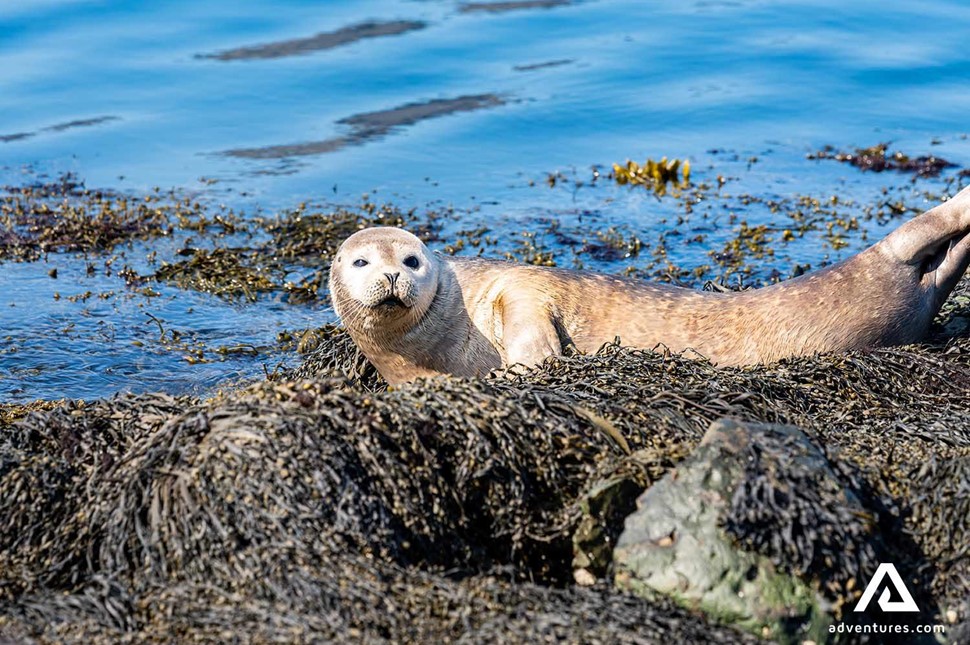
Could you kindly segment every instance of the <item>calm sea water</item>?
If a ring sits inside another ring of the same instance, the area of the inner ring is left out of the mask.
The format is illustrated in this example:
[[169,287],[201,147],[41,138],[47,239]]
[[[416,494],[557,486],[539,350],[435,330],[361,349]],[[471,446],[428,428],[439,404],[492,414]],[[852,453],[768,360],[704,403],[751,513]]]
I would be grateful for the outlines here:
[[[763,195],[836,194],[864,200],[904,176],[866,175],[841,164],[808,162],[804,155],[826,144],[849,148],[888,141],[912,154],[933,153],[970,166],[970,47],[970,5],[956,0],[832,2],[552,0],[497,4],[428,0],[137,2],[35,0],[0,4],[0,176],[6,184],[32,180],[40,173],[74,172],[89,185],[137,192],[157,186],[188,189],[240,208],[271,211],[316,198],[353,203],[363,192],[408,208],[453,205],[474,221],[527,226],[537,218],[566,218],[585,212],[649,240],[662,228],[657,200],[642,191],[548,189],[540,180],[559,170],[586,178],[590,165],[663,156],[690,158],[699,172],[735,174],[737,189]],[[0,264],[0,401],[101,396],[124,390],[202,391],[226,379],[260,376],[266,357],[190,365],[180,354],[139,343],[159,332],[148,314],[206,345],[271,344],[278,330],[317,326],[334,318],[323,306],[290,307],[269,299],[252,304],[234,304],[164,286],[160,298],[54,299],[86,291],[125,290],[117,277],[85,274],[85,260],[61,256],[37,264]],[[832,254],[807,242],[791,250],[789,261],[813,261]],[[57,281],[47,277],[52,264],[60,271]],[[685,248],[681,262],[695,260]]]

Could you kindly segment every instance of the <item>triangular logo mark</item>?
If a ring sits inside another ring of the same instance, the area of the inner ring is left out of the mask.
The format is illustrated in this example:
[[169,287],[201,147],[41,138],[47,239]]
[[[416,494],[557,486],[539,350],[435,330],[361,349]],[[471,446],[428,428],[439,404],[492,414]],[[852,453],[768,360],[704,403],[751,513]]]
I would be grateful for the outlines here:
[[892,563],[881,563],[867,586],[854,611],[859,612],[865,611],[879,587],[884,578],[888,576],[891,583],[895,588],[901,600],[894,601],[890,600],[891,595],[888,586],[884,589],[877,602],[883,612],[918,612],[919,610],[912,596],[895,567]]

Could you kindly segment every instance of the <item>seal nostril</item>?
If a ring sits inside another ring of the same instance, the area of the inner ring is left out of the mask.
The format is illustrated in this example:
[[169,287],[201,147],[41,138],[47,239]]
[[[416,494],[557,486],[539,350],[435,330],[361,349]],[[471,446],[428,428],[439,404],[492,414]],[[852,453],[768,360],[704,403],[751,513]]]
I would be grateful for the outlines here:
[[389,281],[392,293],[394,291],[398,277],[400,276],[400,272],[396,272],[394,273],[384,273],[385,276]]

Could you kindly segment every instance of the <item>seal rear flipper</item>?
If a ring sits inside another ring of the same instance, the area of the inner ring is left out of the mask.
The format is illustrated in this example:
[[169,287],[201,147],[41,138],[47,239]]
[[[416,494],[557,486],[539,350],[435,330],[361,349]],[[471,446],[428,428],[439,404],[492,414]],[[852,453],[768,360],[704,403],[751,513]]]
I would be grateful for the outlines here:
[[921,260],[918,270],[918,282],[932,305],[932,315],[935,315],[966,272],[970,263],[970,230],[966,230],[956,235],[944,240],[931,249]]
[[966,231],[951,239],[939,249],[936,255],[931,258],[925,266],[924,274],[932,277],[932,286],[940,292],[940,305],[949,294],[966,272],[970,262],[970,231]]
[[[898,261],[920,268],[922,274],[928,273],[949,262],[950,253],[955,241],[959,244],[970,230],[970,186],[953,197],[905,223],[879,242],[876,246],[886,251]],[[953,264],[948,265],[947,275],[954,273],[960,265],[960,259],[967,254],[957,251]]]

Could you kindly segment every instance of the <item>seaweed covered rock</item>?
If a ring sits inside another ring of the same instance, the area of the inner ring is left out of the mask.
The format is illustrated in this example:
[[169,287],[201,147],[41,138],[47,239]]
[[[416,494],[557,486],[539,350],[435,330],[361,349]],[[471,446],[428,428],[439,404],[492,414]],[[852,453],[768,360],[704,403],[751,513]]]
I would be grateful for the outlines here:
[[273,379],[280,381],[327,377],[333,377],[350,379],[356,386],[372,390],[382,389],[386,384],[374,366],[367,360],[344,330],[335,326],[328,326],[315,331],[319,345],[298,368],[286,370]]
[[579,642],[597,644],[658,642],[667,639],[684,642],[756,643],[757,639],[722,626],[663,601],[650,603],[607,587],[558,589],[491,575],[452,576],[351,557],[334,559],[326,570],[309,573],[302,580],[318,592],[305,598],[281,595],[269,597],[226,592],[216,583],[188,583],[156,586],[136,594],[112,581],[98,580],[70,594],[48,592],[24,597],[18,605],[4,607],[0,620],[0,641],[77,643],[160,642],[222,643],[229,642],[317,642],[494,643]]
[[[637,511],[628,517],[614,553],[617,584],[648,596],[667,595],[687,606],[699,606],[709,614],[764,636],[788,642],[820,641],[832,619],[824,600],[804,579],[837,578],[847,571],[871,574],[879,563],[874,547],[874,524],[849,482],[842,480],[822,453],[805,434],[792,426],[747,424],[726,420],[712,424],[697,450],[639,498]],[[792,571],[776,566],[774,560],[795,564]],[[845,562],[854,555],[858,561]]]
[[[568,577],[573,503],[599,466],[622,454],[620,430],[606,431],[596,414],[548,389],[503,381],[444,381],[376,394],[350,387],[345,379],[263,384],[209,403],[152,395],[130,396],[31,415],[0,437],[5,466],[0,482],[0,524],[19,528],[2,545],[0,629],[67,640],[116,639],[123,632],[141,640],[169,632],[210,641],[226,631],[253,630],[267,639],[288,639],[295,633],[322,639],[351,634],[409,642],[500,635],[523,641],[557,637],[602,641],[643,639],[651,634],[674,633],[691,640],[714,629],[705,619],[663,603],[643,605],[609,588],[558,591],[522,582],[525,578],[554,583]],[[511,567],[508,581],[489,581],[495,567]],[[691,436],[691,425],[683,421],[670,429]],[[741,638],[726,628],[721,633],[728,642]]]
[[964,637],[954,638],[952,642],[963,642],[970,638],[970,537],[970,457],[943,460],[933,457],[912,474],[913,484],[909,501],[912,512],[909,522],[914,528],[914,538],[924,550],[929,561],[933,563],[929,575],[943,602],[942,615],[949,622],[962,621]]
[[634,510],[634,501],[641,489],[635,478],[619,475],[599,482],[580,499],[580,509],[581,517],[573,536],[573,575],[576,582],[583,585],[593,585],[597,578],[605,577],[613,557],[613,547],[619,535],[618,527],[622,525],[623,520]]

